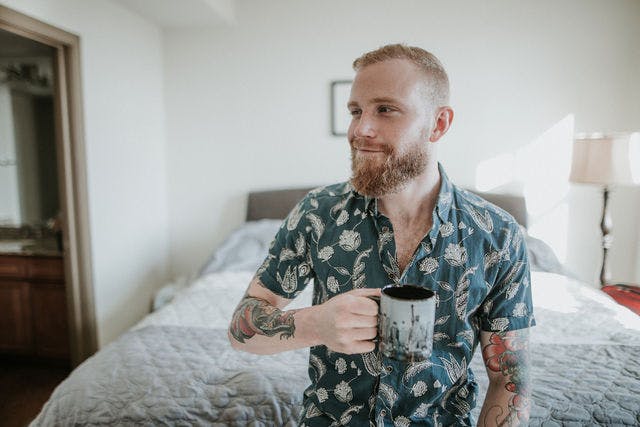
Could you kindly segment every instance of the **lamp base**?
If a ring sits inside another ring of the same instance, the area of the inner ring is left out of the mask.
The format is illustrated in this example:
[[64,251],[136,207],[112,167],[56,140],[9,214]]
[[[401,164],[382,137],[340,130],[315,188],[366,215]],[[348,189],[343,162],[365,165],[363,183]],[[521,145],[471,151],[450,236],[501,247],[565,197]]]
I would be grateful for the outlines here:
[[608,202],[610,190],[608,186],[604,186],[603,193],[603,208],[602,217],[600,225],[602,234],[602,244],[603,252],[602,265],[600,275],[600,285],[603,287],[610,283],[611,277],[608,264],[607,254],[613,243],[612,228],[612,220],[608,210]]

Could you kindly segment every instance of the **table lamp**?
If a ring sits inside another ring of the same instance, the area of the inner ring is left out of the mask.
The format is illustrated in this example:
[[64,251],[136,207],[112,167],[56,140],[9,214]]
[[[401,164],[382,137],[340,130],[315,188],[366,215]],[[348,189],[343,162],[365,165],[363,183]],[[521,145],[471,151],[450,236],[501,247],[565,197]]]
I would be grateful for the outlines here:
[[598,185],[603,188],[603,207],[601,223],[603,255],[600,276],[601,287],[605,286],[611,279],[607,261],[607,253],[613,244],[612,229],[612,220],[608,210],[609,193],[614,186],[640,185],[640,133],[630,133],[577,135],[574,141],[571,171],[569,180],[574,183]]

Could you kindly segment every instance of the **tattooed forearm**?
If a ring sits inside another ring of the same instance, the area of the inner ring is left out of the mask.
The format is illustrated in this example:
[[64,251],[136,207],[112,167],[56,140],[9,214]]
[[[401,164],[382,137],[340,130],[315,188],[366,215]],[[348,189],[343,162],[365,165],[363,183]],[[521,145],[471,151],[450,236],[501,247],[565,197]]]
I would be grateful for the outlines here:
[[490,406],[483,417],[483,425],[491,425],[508,426],[526,424],[529,416],[530,402],[528,330],[518,330],[520,331],[497,332],[491,333],[487,343],[482,347],[482,353],[488,372],[493,374],[494,379],[498,378],[497,382],[504,385],[504,389],[508,394],[506,407],[499,404]]
[[482,425],[485,427],[489,427],[496,426],[501,427],[518,426],[518,419],[516,414],[510,411],[509,411],[505,417],[503,417],[505,411],[502,406],[498,405],[494,405],[488,409],[483,419],[483,423],[478,425]]
[[242,343],[256,335],[274,336],[280,333],[280,339],[293,337],[295,331],[294,314],[296,310],[292,310],[284,312],[271,305],[267,301],[246,295],[245,296],[234,313],[230,328],[230,333],[238,342]]

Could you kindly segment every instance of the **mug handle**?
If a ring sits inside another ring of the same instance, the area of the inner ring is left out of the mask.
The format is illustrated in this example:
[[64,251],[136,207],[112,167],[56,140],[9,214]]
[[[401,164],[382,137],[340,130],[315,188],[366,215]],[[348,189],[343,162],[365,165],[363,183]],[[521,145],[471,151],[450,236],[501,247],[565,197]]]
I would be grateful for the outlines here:
[[[380,296],[368,296],[366,297],[376,302],[378,306],[378,309],[380,309]],[[378,337],[377,334],[375,338],[371,340],[372,342],[377,343],[378,341]]]

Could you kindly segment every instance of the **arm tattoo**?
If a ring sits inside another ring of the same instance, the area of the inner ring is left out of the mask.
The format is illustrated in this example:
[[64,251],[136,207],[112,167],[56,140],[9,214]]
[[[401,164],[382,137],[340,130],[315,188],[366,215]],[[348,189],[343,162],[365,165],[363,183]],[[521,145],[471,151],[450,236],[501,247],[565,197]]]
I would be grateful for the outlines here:
[[245,294],[238,307],[233,315],[230,330],[231,335],[239,342],[243,343],[257,334],[271,337],[280,334],[280,339],[293,337],[295,332],[294,313],[298,310],[292,310],[284,312],[271,305],[265,300]]
[[528,423],[530,401],[529,378],[529,362],[528,331],[524,331],[498,332],[491,333],[489,344],[483,347],[482,352],[487,369],[493,372],[502,374],[506,382],[505,388],[508,392],[513,393],[508,402],[508,412],[503,420],[499,422],[499,418],[503,415],[503,409],[495,406],[489,410],[485,419],[485,425],[490,414],[495,415],[495,425],[506,426]]

